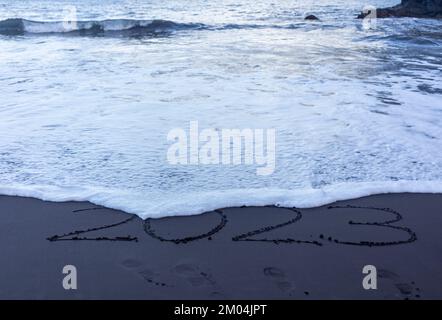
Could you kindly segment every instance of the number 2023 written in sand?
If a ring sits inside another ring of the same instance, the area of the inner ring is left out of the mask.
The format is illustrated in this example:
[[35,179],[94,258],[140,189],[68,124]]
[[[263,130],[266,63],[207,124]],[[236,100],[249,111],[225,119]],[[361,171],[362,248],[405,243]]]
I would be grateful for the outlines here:
[[[241,241],[264,242],[278,244],[282,243],[301,244],[307,244],[321,246],[328,242],[336,244],[375,247],[396,245],[410,243],[416,241],[417,237],[414,231],[407,227],[394,225],[403,219],[401,214],[393,209],[385,208],[354,206],[349,205],[345,206],[329,206],[327,210],[337,210],[354,209],[352,210],[364,209],[384,214],[388,217],[386,220],[370,222],[352,221],[348,221],[349,226],[367,226],[373,228],[385,228],[391,230],[399,231],[408,236],[404,239],[389,241],[350,241],[338,239],[320,234],[317,240],[307,240],[291,238],[271,239],[262,237],[267,233],[296,223],[302,219],[302,212],[295,208],[282,208],[290,211],[290,219],[279,224],[264,226],[232,237],[231,241]],[[117,241],[138,242],[138,238],[133,236],[110,236],[90,237],[86,235],[90,233],[107,229],[112,229],[135,220],[136,216],[132,216],[116,223],[80,230],[76,230],[59,235],[54,235],[46,239],[52,242],[59,241]],[[179,238],[166,238],[159,235],[153,227],[152,223],[156,219],[149,219],[142,221],[145,233],[154,239],[164,242],[171,242],[177,244],[183,244],[207,238],[212,241],[212,236],[218,233],[225,227],[228,222],[227,217],[221,209],[213,211],[219,216],[220,220],[216,226],[207,232],[201,234]],[[97,207],[77,210],[73,211],[75,213],[105,209]]]

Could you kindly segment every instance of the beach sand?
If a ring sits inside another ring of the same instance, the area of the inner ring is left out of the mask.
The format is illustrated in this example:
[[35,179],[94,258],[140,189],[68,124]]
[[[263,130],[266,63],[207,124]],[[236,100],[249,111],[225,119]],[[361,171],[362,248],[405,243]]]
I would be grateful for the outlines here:
[[[167,218],[144,221],[135,216],[83,202],[52,203],[30,198],[0,196],[0,253],[0,299],[442,299],[442,194],[383,194],[345,201],[310,209],[292,209],[269,207],[228,208],[196,216]],[[62,285],[63,275],[62,270],[65,265],[74,265],[77,270],[78,290],[65,290]],[[377,267],[377,290],[365,290],[362,285],[363,276],[362,270],[366,264]]]

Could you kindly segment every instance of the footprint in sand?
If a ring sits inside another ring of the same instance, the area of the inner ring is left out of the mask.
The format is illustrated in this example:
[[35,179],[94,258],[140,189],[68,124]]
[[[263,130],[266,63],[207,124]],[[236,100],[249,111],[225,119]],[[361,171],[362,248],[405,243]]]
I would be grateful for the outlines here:
[[151,270],[144,267],[142,262],[137,260],[131,259],[127,259],[122,262],[122,266],[125,268],[137,273],[140,276],[147,282],[150,284],[160,287],[170,287],[170,286],[163,282],[158,280],[159,276],[160,275]]
[[136,268],[141,267],[142,263],[140,261],[132,259],[127,259],[123,261],[122,264],[125,268],[132,269]]
[[294,285],[290,282],[286,275],[284,271],[278,268],[274,267],[267,267],[263,269],[263,271],[264,275],[269,278],[273,280],[278,289],[279,289],[283,292],[291,296],[295,293],[295,289]]
[[383,278],[392,280],[396,281],[399,280],[400,277],[395,273],[391,271],[384,269],[378,269],[377,273],[379,278]]
[[213,298],[224,298],[224,295],[221,291],[220,287],[209,272],[202,270],[196,265],[189,263],[177,264],[173,269],[172,268],[173,273],[186,280],[192,287],[201,288],[207,289],[211,291],[210,294]]
[[399,292],[404,299],[419,298],[421,297],[421,292],[420,288],[416,287],[414,282],[409,283],[403,282],[399,276],[395,273],[391,271],[384,269],[379,269],[378,272],[378,277],[381,279],[386,279],[392,281],[392,282],[395,287]]

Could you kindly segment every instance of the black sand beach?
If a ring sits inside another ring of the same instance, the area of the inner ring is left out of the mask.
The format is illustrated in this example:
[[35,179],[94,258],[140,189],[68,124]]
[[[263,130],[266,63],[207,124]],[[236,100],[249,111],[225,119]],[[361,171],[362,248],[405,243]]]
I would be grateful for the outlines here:
[[[197,216],[168,218],[144,221],[132,215],[82,202],[51,203],[29,198],[0,196],[1,223],[0,228],[0,299],[442,299],[442,194],[383,194],[347,201],[310,209],[291,209],[268,207],[229,208]],[[374,265],[378,272],[378,290],[364,290],[362,286],[362,270],[365,265]],[[64,290],[62,284],[64,265],[73,265],[77,268],[78,290]]]

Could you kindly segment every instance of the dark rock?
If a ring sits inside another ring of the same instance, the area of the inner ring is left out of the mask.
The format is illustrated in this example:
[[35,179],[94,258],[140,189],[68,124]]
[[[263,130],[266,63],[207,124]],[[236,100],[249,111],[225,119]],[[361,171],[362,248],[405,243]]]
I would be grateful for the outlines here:
[[[376,10],[376,18],[402,17],[430,18],[442,18],[442,0],[401,0],[401,3],[395,6],[387,8],[381,8]],[[364,18],[371,13],[369,9],[365,12],[361,12],[357,17],[361,19]]]
[[305,20],[317,21],[321,20],[318,18],[314,15],[307,15],[305,18]]

